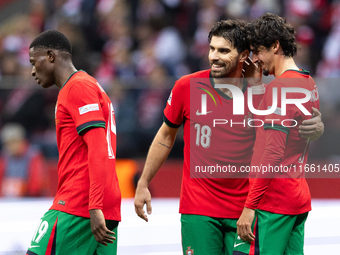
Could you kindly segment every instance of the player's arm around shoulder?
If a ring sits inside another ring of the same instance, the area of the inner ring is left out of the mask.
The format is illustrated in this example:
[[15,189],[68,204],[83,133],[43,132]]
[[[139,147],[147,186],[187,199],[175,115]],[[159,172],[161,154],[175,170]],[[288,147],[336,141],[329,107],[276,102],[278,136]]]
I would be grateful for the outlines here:
[[156,174],[168,156],[174,143],[178,130],[178,128],[173,128],[168,126],[167,124],[163,123],[156,135],[149,149],[142,175],[141,176],[138,182],[135,195],[135,199],[134,203],[135,207],[135,211],[138,216],[148,222],[148,218],[143,208],[146,203],[147,214],[151,214],[152,210],[151,203],[151,194],[148,188],[150,182]]
[[[314,107],[312,107],[312,118],[307,120],[304,120],[300,126],[298,127],[301,138],[308,139],[308,138],[312,141],[317,139],[321,137],[323,135],[324,129],[324,125],[321,119],[322,115],[318,109]],[[285,78],[281,78],[281,80],[277,81],[278,79],[275,80],[268,85],[269,88],[277,88],[278,90],[278,98],[281,98],[281,91],[280,87],[284,87],[286,86],[282,80],[282,79],[286,79]]]
[[324,131],[324,123],[323,123],[321,118],[322,116],[321,112],[317,109],[313,107],[312,112],[313,118],[312,118],[308,120],[304,120],[302,123],[299,127],[299,134],[300,134],[302,138],[308,138],[312,141],[317,139],[321,137],[323,135]]

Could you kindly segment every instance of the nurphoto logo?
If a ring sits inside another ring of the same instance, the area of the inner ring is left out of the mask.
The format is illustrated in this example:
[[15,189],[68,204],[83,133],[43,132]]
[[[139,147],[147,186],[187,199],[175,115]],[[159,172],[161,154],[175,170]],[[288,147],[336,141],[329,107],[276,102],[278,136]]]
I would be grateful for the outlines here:
[[[305,115],[312,115],[302,104],[308,102],[312,98],[312,94],[309,90],[302,88],[283,87],[281,90],[281,103],[282,107],[280,112],[282,116],[286,115],[286,108],[287,104],[293,104],[297,106]],[[214,88],[226,88],[230,90],[233,96],[233,115],[244,115],[244,95],[241,89],[235,85],[225,84],[216,84]],[[249,110],[254,114],[259,115],[269,115],[273,113],[277,110],[278,100],[278,93],[277,88],[273,88],[273,105],[269,109],[265,110],[258,110],[254,108],[252,100],[253,93],[252,91],[252,87],[248,87],[248,99],[247,101]],[[295,98],[295,99],[287,99],[287,93],[301,93],[305,95],[305,97],[300,99]],[[206,109],[206,97],[204,101],[202,96],[202,109]]]

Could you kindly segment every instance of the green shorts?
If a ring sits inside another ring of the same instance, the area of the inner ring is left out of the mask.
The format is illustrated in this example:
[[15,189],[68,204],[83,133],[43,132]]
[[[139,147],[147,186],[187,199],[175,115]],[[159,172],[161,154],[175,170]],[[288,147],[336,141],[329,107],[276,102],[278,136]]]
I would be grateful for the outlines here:
[[241,240],[239,236],[236,235],[233,255],[276,255],[303,255],[304,253],[303,249],[304,245],[304,226],[309,212],[298,215],[282,215],[260,210],[256,210],[254,223],[253,224],[253,232],[256,240],[251,243]]
[[[115,240],[113,244],[109,244],[106,246],[98,243],[95,239],[92,233],[90,223],[90,219],[77,216],[54,210],[49,210],[41,219],[34,234],[26,255],[85,255],[117,255],[117,240]],[[107,228],[115,232],[115,236],[117,239],[117,233],[118,221],[106,220],[106,224]]]
[[197,215],[181,214],[182,247],[184,255],[231,255],[233,250],[233,245],[235,238],[237,228],[236,225],[237,219],[229,219],[208,217],[208,216]]

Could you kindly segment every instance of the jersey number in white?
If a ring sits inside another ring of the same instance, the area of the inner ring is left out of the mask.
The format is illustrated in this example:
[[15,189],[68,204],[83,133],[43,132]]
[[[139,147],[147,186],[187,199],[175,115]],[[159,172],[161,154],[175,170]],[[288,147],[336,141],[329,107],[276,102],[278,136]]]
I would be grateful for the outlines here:
[[208,148],[210,147],[211,139],[211,129],[209,126],[205,125],[201,126],[200,124],[195,124],[195,129],[197,130],[196,135],[196,145],[199,146],[201,145],[204,148]]
[[115,158],[114,151],[112,147],[111,138],[111,131],[115,136],[116,134],[116,127],[114,117],[114,110],[112,104],[113,103],[109,103],[108,105],[109,109],[109,116],[107,126],[107,132],[106,136],[108,145],[108,151],[109,159],[113,159]]
[[46,233],[48,229],[48,222],[46,221],[41,221],[41,219],[38,225],[37,229],[36,229],[32,239],[33,242],[38,243],[40,242],[43,237]]

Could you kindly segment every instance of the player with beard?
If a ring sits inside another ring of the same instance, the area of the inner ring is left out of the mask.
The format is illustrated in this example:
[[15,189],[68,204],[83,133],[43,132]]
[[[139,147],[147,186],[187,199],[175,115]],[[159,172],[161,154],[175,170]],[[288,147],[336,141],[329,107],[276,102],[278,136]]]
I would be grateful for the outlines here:
[[[242,68],[249,55],[249,47],[246,41],[245,22],[237,20],[223,20],[215,24],[209,34],[210,49],[209,54],[210,69],[184,76],[175,83],[164,111],[164,122],[155,137],[150,147],[142,175],[137,186],[135,198],[135,210],[138,216],[148,222],[148,218],[142,207],[146,204],[147,213],[151,215],[151,195],[148,188],[150,182],[156,174],[167,157],[174,143],[179,128],[183,123],[184,133],[184,159],[182,184],[180,196],[180,203],[182,242],[183,254],[207,254],[211,255],[232,254],[233,246],[236,230],[236,222],[241,213],[248,190],[248,178],[240,178],[236,175],[221,172],[212,174],[205,172],[195,172],[195,166],[234,166],[238,172],[241,166],[249,166],[255,139],[255,130],[249,126],[245,120],[252,117],[246,103],[244,114],[238,115],[233,115],[233,95],[229,89],[217,89],[218,84],[232,84],[242,91],[246,102],[248,86],[242,79]],[[261,82],[253,87],[253,94],[254,108],[258,105],[264,93],[264,87]],[[234,121],[234,125],[213,125],[214,119],[225,119]],[[206,108],[201,106],[205,100]],[[262,71],[258,68],[257,72]]]

